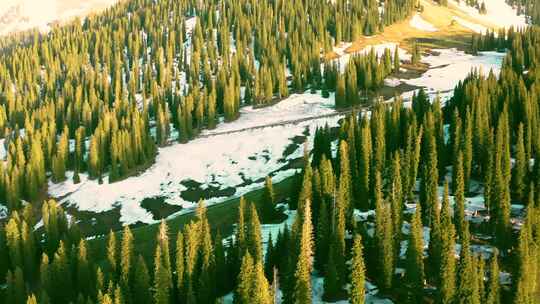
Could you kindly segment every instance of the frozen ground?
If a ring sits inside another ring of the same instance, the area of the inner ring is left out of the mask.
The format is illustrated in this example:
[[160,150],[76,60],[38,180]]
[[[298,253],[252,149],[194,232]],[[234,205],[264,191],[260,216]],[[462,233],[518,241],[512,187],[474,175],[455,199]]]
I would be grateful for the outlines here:
[[433,25],[425,20],[418,13],[413,16],[414,17],[410,20],[409,25],[412,27],[423,31],[430,32],[435,32],[439,30]]
[[[190,183],[196,183],[201,191],[211,188],[219,190],[232,190],[234,194],[220,197],[212,197],[207,200],[208,205],[221,202],[232,197],[237,197],[262,186],[264,176],[273,175],[273,181],[277,182],[294,174],[297,170],[286,168],[289,162],[303,156],[303,146],[293,141],[295,137],[304,136],[309,129],[308,143],[311,147],[314,132],[317,126],[336,126],[340,116],[332,117],[255,129],[245,129],[267,124],[273,124],[307,115],[329,114],[334,112],[329,106],[334,98],[324,99],[317,95],[307,93],[294,95],[278,104],[279,111],[271,107],[247,110],[250,114],[242,115],[238,121],[227,124],[221,124],[214,130],[206,133],[207,137],[202,137],[185,144],[177,144],[159,149],[155,164],[139,176],[132,177],[109,185],[106,179],[101,185],[81,174],[81,184],[74,185],[71,179],[59,184],[49,183],[49,192],[52,197],[62,198],[61,202],[75,206],[82,211],[102,212],[120,207],[120,221],[126,224],[132,224],[137,222],[152,223],[156,221],[150,212],[140,206],[141,201],[146,198],[162,197],[167,204],[183,206],[184,210],[194,207],[197,202],[185,200],[182,195]],[[284,155],[284,151],[293,144],[293,150],[288,155]],[[231,131],[239,132],[220,134],[211,134]]]

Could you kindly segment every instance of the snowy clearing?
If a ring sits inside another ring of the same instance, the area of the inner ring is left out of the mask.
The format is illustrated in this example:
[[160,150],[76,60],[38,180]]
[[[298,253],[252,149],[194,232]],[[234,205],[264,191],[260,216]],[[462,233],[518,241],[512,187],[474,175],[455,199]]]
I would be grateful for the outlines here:
[[517,27],[523,27],[527,26],[526,16],[522,15],[518,15],[517,10],[508,5],[505,0],[484,0],[486,6],[487,12],[486,14],[480,14],[478,9],[469,6],[463,1],[456,2],[455,0],[450,0],[449,2],[468,15],[478,20],[495,25],[499,27],[508,28],[512,26]]
[[[434,49],[435,54],[422,57],[422,62],[429,64],[430,69],[424,73],[421,77],[409,80],[403,79],[401,81],[410,85],[425,88],[426,91],[433,99],[439,92],[443,101],[452,96],[453,90],[457,84],[461,81],[473,70],[477,70],[486,75],[491,71],[497,76],[499,75],[502,62],[506,53],[490,52],[483,52],[476,56],[470,55],[456,49]],[[411,91],[403,94],[404,100],[410,99],[415,91]]]
[[425,20],[418,13],[413,16],[409,23],[410,26],[419,30],[425,31],[428,32],[435,32],[439,30],[433,25]]
[[277,182],[295,174],[297,170],[286,168],[290,161],[303,156],[303,146],[297,144],[289,155],[284,155],[284,151],[294,143],[293,138],[300,136],[306,136],[309,129],[308,146],[313,146],[313,137],[316,127],[325,125],[336,126],[341,116],[337,116],[256,129],[243,129],[258,126],[263,118],[267,124],[278,123],[285,117],[289,119],[304,117],[307,113],[331,113],[329,106],[333,102],[333,98],[326,100],[315,94],[295,94],[274,107],[280,107],[281,116],[273,107],[257,109],[248,109],[237,122],[221,125],[206,134],[243,130],[229,134],[222,134],[198,138],[186,144],[177,144],[159,149],[155,164],[139,176],[135,176],[109,185],[106,177],[101,185],[96,180],[89,180],[85,175],[81,175],[81,183],[75,186],[71,179],[59,184],[49,184],[49,194],[53,197],[62,198],[61,203],[72,205],[82,211],[103,212],[120,207],[120,221],[125,224],[156,222],[151,213],[140,205],[145,198],[163,198],[165,203],[172,205],[178,205],[184,208],[180,213],[188,212],[190,208],[194,208],[197,202],[186,199],[182,192],[191,190],[189,185],[196,184],[199,190],[215,189],[217,191],[232,191],[232,195],[213,196],[206,199],[207,205],[218,203],[234,197],[238,197],[262,186],[264,177],[273,174],[273,181]]

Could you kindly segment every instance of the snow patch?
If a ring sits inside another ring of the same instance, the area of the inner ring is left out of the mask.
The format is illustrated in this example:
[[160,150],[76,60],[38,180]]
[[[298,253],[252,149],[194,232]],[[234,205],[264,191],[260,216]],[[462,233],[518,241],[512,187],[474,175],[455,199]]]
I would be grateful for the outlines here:
[[468,21],[459,17],[454,16],[453,19],[455,21],[462,26],[471,30],[477,33],[481,33],[482,34],[486,33],[488,29],[484,26],[479,24]]
[[[486,75],[491,71],[497,76],[500,72],[501,67],[505,54],[496,52],[481,52],[477,57],[455,49],[434,49],[433,54],[422,57],[422,61],[430,66],[429,70],[424,73],[421,77],[413,79],[402,79],[401,81],[412,86],[423,87],[428,94],[433,98],[439,93],[443,102],[453,95],[453,90],[459,82],[463,80],[467,74],[476,69]],[[402,95],[404,100],[410,99],[415,91],[411,91]]]
[[435,32],[439,30],[433,25],[425,20],[418,13],[413,16],[414,17],[410,20],[409,25],[412,27],[423,31],[430,32]]
[[1,204],[0,205],[0,219],[2,219],[7,218],[8,214],[8,210],[7,207]]

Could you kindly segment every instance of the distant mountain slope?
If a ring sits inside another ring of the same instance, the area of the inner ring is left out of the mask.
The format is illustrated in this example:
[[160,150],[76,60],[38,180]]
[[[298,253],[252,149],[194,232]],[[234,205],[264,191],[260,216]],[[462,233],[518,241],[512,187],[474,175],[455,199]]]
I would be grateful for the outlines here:
[[93,11],[105,8],[119,1],[117,0],[24,0],[2,0],[0,3],[0,35],[4,35],[18,31],[22,31],[37,27],[43,30],[47,29],[49,24],[56,21],[64,21],[77,16],[83,16]]

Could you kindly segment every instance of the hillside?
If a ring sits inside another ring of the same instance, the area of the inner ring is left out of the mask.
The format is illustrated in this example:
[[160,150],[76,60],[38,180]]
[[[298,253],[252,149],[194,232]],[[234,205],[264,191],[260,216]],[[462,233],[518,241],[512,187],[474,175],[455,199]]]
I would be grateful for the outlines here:
[[[505,1],[402,0],[368,1],[287,0],[127,0],[95,14],[97,2],[84,7],[60,1],[46,2],[41,15],[28,2],[6,4],[6,32],[36,25],[42,30],[25,36],[7,34],[0,58],[0,303],[21,304],[165,304],[188,303],[258,304],[533,303],[540,301],[540,162],[536,161],[540,153],[540,31],[521,14],[532,10],[509,6]],[[50,20],[67,20],[50,28]],[[87,16],[69,23],[71,15]]]
[[117,0],[90,0],[82,1],[60,0],[41,0],[37,1],[31,0],[3,0],[0,4],[0,36],[20,31],[24,31],[34,28],[44,31],[48,30],[49,26],[54,23],[68,21],[76,17],[83,17],[88,14],[100,11],[119,1]]

